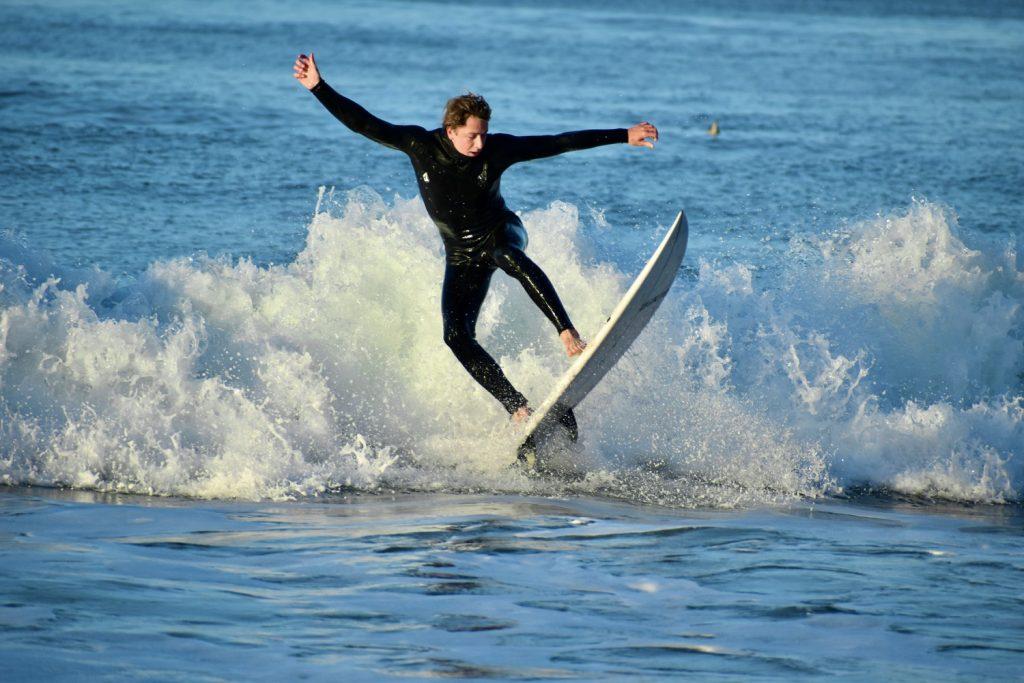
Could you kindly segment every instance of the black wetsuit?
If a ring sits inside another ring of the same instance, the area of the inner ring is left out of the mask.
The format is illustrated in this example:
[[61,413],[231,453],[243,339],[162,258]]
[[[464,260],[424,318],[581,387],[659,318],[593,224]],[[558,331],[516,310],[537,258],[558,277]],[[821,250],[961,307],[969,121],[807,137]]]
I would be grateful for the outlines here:
[[515,163],[608,144],[628,142],[627,129],[589,130],[542,136],[516,136],[504,134],[488,134],[481,153],[474,158],[458,153],[442,128],[429,131],[419,126],[394,125],[375,117],[358,104],[341,95],[322,80],[311,90],[318,100],[347,127],[379,143],[409,155],[427,212],[437,225],[446,250],[446,267],[442,296],[444,340],[470,374],[512,414],[528,401],[513,387],[495,361],[475,340],[475,324],[494,270],[500,268],[519,281],[536,304],[560,333],[572,325],[548,278],[524,252],[528,238],[519,218],[507,207],[499,191],[501,174]]

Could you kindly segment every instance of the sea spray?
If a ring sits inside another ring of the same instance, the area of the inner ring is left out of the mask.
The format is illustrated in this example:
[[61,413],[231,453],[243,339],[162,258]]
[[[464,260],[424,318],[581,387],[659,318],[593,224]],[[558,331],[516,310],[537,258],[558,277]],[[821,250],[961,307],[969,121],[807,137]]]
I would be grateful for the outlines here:
[[[119,283],[100,271],[65,271],[10,239],[0,244],[0,472],[5,482],[217,498],[286,498],[346,489],[597,493],[670,505],[733,505],[796,495],[815,496],[856,484],[973,501],[1009,501],[1022,496],[1021,277],[1012,248],[998,244],[965,245],[949,212],[926,202],[812,241],[795,242],[774,268],[711,261],[698,253],[647,330],[578,411],[584,437],[575,458],[583,477],[573,482],[528,477],[508,468],[515,436],[498,404],[473,382],[442,343],[439,299],[443,260],[439,240],[418,199],[387,201],[362,187],[340,199],[322,193],[302,251],[290,264],[265,266],[200,257],[155,262],[136,279]],[[529,254],[548,272],[584,337],[594,335],[634,275],[593,259],[593,245],[574,205],[557,202],[522,216],[530,234]],[[477,336],[526,395],[538,402],[568,365],[552,328],[515,283],[498,273],[479,319]]]
[[769,291],[772,301],[760,341],[762,378],[747,385],[767,405],[787,408],[773,411],[774,417],[817,441],[831,454],[830,471],[841,481],[896,489],[905,493],[968,500],[1002,501],[1019,499],[1024,481],[1024,422],[1021,410],[1024,356],[1024,275],[1017,264],[1016,246],[978,236],[970,248],[951,210],[917,199],[907,211],[880,216],[829,235],[792,244],[784,276]]

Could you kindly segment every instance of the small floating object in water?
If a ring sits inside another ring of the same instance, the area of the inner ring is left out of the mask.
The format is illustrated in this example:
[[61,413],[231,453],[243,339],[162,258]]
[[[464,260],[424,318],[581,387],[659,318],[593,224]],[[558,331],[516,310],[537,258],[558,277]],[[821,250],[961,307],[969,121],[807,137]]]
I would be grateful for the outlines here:
[[720,131],[719,125],[717,120],[714,120],[711,125],[707,132],[710,136],[715,137],[719,135]]

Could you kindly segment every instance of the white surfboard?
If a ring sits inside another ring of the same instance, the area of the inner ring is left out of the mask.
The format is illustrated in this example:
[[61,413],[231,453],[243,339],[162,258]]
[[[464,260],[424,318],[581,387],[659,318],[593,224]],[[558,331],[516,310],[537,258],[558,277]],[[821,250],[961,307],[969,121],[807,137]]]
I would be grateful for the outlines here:
[[567,411],[577,406],[615,364],[645,327],[670,289],[685,253],[688,236],[688,224],[684,212],[680,211],[669,231],[598,333],[528,420],[516,456],[530,467],[535,465],[536,453],[559,432],[565,433],[566,429],[560,421]]

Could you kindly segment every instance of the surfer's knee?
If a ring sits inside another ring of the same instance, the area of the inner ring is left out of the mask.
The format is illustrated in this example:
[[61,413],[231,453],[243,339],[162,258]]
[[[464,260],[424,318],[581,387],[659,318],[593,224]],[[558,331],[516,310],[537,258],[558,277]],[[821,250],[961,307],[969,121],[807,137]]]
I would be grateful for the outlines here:
[[461,343],[460,335],[457,330],[446,328],[443,334],[444,344],[454,351]]
[[466,330],[456,326],[445,326],[443,336],[444,342],[457,356],[473,342],[475,335]]

